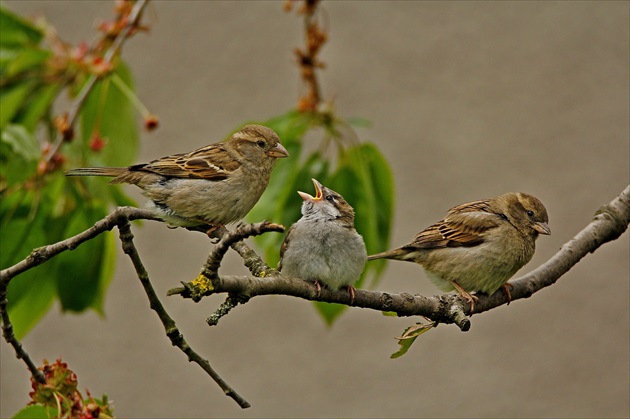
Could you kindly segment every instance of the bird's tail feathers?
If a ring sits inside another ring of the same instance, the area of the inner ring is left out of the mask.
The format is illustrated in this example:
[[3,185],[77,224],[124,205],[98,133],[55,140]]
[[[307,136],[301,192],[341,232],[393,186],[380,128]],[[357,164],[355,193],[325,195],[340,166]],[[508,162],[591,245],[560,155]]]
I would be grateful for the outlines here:
[[92,167],[90,168],[78,168],[69,170],[65,172],[65,176],[97,176],[116,177],[122,174],[127,170],[126,168],[108,167]]
[[368,256],[368,260],[387,259],[406,261],[414,261],[418,257],[417,252],[408,252],[405,248],[405,246],[401,247],[402,248],[397,248],[384,252]]
[[396,255],[396,250],[399,250],[397,249],[393,249],[395,250],[391,250],[384,252],[372,255],[369,255],[367,259],[369,260],[386,259],[396,259],[397,253]]

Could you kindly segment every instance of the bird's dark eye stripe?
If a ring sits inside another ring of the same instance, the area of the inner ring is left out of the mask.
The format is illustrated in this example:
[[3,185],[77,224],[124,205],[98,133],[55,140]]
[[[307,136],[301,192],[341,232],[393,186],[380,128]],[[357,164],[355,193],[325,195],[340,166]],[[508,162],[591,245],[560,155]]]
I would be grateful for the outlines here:
[[500,217],[505,220],[509,220],[507,216],[504,214],[502,213],[498,215],[500,216]]

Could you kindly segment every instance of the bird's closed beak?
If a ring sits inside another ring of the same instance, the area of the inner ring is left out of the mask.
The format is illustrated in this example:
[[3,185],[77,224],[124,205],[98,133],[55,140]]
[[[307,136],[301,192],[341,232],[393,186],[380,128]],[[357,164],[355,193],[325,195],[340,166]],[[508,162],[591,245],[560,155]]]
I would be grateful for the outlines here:
[[533,228],[539,233],[545,235],[550,235],[551,233],[550,227],[549,227],[547,223],[541,222],[535,222]]
[[312,180],[315,187],[316,195],[315,197],[314,197],[307,193],[300,191],[298,191],[298,193],[304,201],[320,201],[323,197],[323,186],[320,182],[313,178]]
[[274,148],[270,149],[267,153],[269,156],[277,158],[284,158],[289,156],[288,152],[282,144],[278,143]]

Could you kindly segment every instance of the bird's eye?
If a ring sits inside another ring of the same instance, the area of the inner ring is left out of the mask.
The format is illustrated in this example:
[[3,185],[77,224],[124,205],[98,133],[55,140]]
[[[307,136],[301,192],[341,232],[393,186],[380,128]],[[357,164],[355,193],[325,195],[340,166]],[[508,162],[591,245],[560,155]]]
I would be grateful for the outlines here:
[[534,212],[532,210],[528,210],[527,213],[527,214],[529,217],[533,217],[534,216]]
[[326,200],[330,201],[330,202],[334,201],[334,197],[332,195],[328,195],[327,197],[326,195]]
[[265,144],[266,143],[262,140],[258,140],[260,141],[257,141],[257,145],[262,148],[264,148]]

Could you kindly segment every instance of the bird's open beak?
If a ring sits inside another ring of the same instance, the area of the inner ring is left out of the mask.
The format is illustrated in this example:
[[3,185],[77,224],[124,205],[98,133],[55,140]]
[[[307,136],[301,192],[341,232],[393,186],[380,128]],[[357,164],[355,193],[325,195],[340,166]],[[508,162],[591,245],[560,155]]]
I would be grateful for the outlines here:
[[267,155],[272,157],[279,158],[284,158],[289,156],[289,154],[282,144],[278,143],[275,147],[267,151]]
[[315,187],[316,195],[315,197],[314,197],[307,193],[298,190],[298,194],[302,197],[302,199],[306,201],[307,200],[315,202],[316,201],[320,201],[323,197],[323,186],[320,182],[313,178],[312,180]]
[[550,235],[551,233],[550,227],[549,227],[547,223],[541,222],[536,222],[533,227],[538,233],[546,235]]

